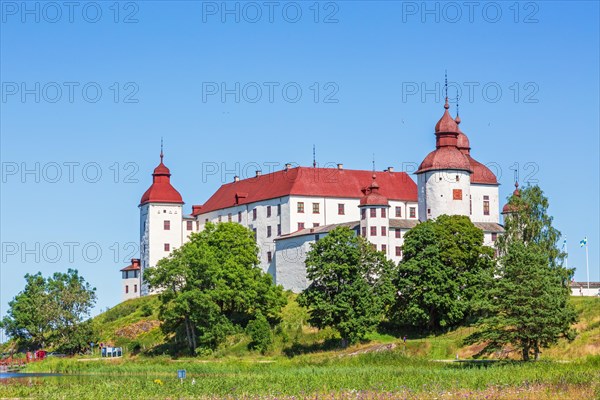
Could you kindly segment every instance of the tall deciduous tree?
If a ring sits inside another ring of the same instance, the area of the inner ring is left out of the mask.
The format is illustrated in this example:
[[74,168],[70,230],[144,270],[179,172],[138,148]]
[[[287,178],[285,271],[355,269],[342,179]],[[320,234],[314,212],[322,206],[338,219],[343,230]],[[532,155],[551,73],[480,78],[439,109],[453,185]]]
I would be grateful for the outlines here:
[[2,326],[9,336],[17,340],[21,346],[32,349],[36,349],[50,346],[62,351],[72,353],[79,352],[88,346],[90,340],[94,339],[92,326],[88,321],[84,322],[96,300],[95,290],[79,275],[77,270],[70,269],[65,273],[56,273],[51,277],[46,279],[39,273],[33,275],[25,274],[26,284],[24,290],[17,295],[9,304],[7,315],[2,322]]
[[468,217],[443,215],[434,220],[430,220],[419,224],[405,235],[403,247],[403,258],[399,265],[398,275],[395,282],[398,292],[397,302],[391,318],[399,325],[410,326],[429,331],[433,331],[456,326],[466,320],[473,312],[473,304],[481,295],[485,285],[491,278],[493,266],[493,249],[483,245],[483,232],[472,224]]
[[394,289],[392,283],[395,266],[384,254],[375,250],[364,238],[356,236],[353,231],[345,227],[337,227],[325,237],[314,243],[306,259],[307,276],[312,282],[297,299],[300,304],[309,308],[310,317],[309,322],[319,328],[332,327],[340,333],[344,343],[353,343],[364,338],[366,334],[373,330],[382,319],[393,300]]
[[160,295],[161,301],[160,317],[163,322],[162,328],[165,333],[184,338],[187,347],[193,352],[198,348],[212,349],[219,345],[228,335],[239,331],[260,312],[264,316],[272,323],[277,322],[280,317],[281,308],[287,303],[282,287],[274,285],[271,276],[261,270],[259,266],[258,251],[253,232],[239,224],[231,223],[214,224],[208,223],[202,232],[192,234],[189,241],[173,252],[170,256],[159,261],[156,267],[145,271],[144,278],[151,288],[162,291]]
[[497,278],[493,280],[481,309],[487,316],[480,321],[480,330],[467,339],[468,343],[484,342],[486,345],[482,352],[486,353],[497,350],[508,344],[521,351],[523,360],[529,360],[531,355],[538,359],[541,349],[555,343],[561,337],[571,339],[575,336],[571,326],[576,320],[576,314],[569,301],[570,291],[569,284],[573,271],[562,267],[562,260],[564,255],[557,246],[561,233],[551,225],[553,219],[548,213],[549,203],[539,186],[532,186],[516,192],[509,198],[508,207],[509,212],[505,217],[505,234],[498,240],[498,248],[501,256],[495,274]]

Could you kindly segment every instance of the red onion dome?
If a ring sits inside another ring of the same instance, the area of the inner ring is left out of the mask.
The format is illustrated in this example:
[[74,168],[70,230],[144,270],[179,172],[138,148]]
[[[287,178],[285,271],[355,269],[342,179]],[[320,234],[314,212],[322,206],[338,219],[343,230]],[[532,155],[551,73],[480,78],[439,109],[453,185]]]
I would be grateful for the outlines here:
[[170,170],[163,164],[163,155],[162,151],[160,156],[161,160],[160,164],[154,169],[153,175],[153,183],[143,195],[140,202],[140,206],[147,203],[166,203],[183,204],[182,196],[180,194],[170,183]]

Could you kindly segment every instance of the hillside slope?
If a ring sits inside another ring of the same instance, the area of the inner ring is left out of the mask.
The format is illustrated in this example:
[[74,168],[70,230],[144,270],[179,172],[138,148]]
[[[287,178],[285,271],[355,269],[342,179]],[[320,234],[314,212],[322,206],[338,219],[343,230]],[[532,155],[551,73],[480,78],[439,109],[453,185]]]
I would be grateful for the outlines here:
[[[288,304],[283,311],[283,322],[274,330],[275,342],[268,356],[291,356],[308,353],[317,353],[327,351],[336,351],[348,354],[385,349],[391,344],[402,346],[409,354],[436,359],[454,358],[457,354],[462,358],[470,358],[480,349],[476,346],[462,346],[462,340],[475,329],[471,327],[463,327],[441,335],[421,337],[406,333],[409,339],[405,346],[399,338],[405,334],[397,332],[398,337],[388,334],[375,333],[369,336],[370,341],[344,350],[338,349],[338,335],[331,329],[318,330],[307,325],[308,314],[306,310],[298,305],[293,294],[289,294]],[[158,316],[159,300],[157,296],[149,296],[124,302],[94,318],[94,322],[99,329],[101,342],[124,348],[126,354],[166,354],[168,349],[164,335],[161,331]],[[600,298],[572,297],[572,301],[579,315],[579,321],[575,326],[578,332],[576,339],[572,343],[562,340],[555,346],[542,352],[542,357],[556,359],[572,359],[584,357],[588,355],[600,355]],[[230,356],[235,357],[254,356],[258,355],[246,349],[250,339],[244,333],[229,337],[225,344],[212,355],[217,357]]]

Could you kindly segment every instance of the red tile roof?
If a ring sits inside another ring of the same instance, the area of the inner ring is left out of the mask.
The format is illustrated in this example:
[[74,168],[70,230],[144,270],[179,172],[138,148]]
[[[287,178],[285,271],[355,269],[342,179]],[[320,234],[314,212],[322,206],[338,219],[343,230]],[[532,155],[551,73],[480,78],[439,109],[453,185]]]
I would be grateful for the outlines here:
[[121,271],[140,270],[140,259],[133,259],[131,260],[132,264],[120,270]]
[[[297,167],[222,185],[207,201],[200,209],[201,214],[238,205],[252,203],[290,195],[321,197],[360,198],[364,196],[363,190],[371,183],[373,172],[366,170],[352,170],[328,168]],[[376,178],[381,187],[380,194],[391,200],[417,201],[417,186],[406,172],[375,172]]]
[[143,195],[139,204],[142,205],[148,203],[170,203],[183,204],[182,196],[180,194],[170,183],[170,171],[163,163],[163,156],[161,152],[161,162],[155,169],[152,175],[153,177],[153,183]]

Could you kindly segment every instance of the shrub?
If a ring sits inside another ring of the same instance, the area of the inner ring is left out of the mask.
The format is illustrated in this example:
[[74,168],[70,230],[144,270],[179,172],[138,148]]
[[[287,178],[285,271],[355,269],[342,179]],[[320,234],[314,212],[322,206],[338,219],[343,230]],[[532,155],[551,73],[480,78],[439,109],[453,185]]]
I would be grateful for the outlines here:
[[251,337],[252,341],[249,345],[249,349],[259,350],[263,354],[267,351],[273,342],[273,338],[269,323],[265,317],[259,312],[256,316],[256,318],[248,323],[246,330],[247,334]]

